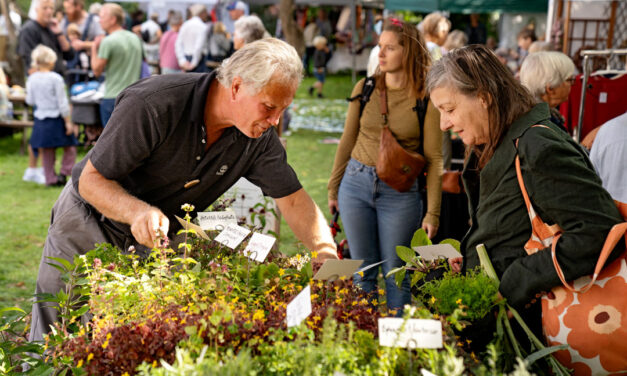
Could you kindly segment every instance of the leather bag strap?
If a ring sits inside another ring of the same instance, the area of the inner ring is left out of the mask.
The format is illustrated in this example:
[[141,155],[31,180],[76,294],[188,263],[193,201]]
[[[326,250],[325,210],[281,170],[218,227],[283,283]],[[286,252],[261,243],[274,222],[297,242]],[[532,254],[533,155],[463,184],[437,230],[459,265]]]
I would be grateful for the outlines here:
[[382,80],[383,84],[381,85],[380,92],[380,109],[383,119],[383,127],[387,126],[388,120],[387,94],[386,92],[385,81],[385,75]]

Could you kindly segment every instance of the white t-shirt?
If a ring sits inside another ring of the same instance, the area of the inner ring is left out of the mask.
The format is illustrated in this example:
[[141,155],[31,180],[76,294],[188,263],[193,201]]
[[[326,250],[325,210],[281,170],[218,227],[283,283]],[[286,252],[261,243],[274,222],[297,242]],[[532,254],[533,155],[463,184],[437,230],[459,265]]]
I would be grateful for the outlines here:
[[602,181],[603,187],[609,192],[613,199],[627,204],[627,112],[622,115],[608,121],[600,128],[594,140],[590,154],[590,159],[594,166]]

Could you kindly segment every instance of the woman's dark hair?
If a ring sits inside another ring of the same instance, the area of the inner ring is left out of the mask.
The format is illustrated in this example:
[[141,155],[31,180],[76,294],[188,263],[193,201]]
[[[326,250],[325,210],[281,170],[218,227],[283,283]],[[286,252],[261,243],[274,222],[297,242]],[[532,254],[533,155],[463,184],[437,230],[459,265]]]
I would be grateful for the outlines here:
[[483,168],[493,155],[495,150],[498,146],[514,121],[527,112],[535,105],[535,100],[529,92],[498,59],[494,53],[483,45],[471,45],[451,51],[436,62],[429,72],[427,78],[427,91],[432,92],[435,88],[447,87],[455,90],[466,96],[482,97],[488,104],[489,138],[485,145],[476,145],[473,150],[479,159],[479,168]]
[[[426,77],[431,61],[430,55],[425,46],[425,42],[422,36],[414,25],[399,20],[394,18],[386,18],[383,23],[382,32],[387,31],[393,32],[397,35],[399,43],[403,48],[403,59],[402,66],[405,73],[411,94],[417,99],[423,98],[426,94]],[[384,84],[379,69],[377,69],[377,86],[380,87]]]

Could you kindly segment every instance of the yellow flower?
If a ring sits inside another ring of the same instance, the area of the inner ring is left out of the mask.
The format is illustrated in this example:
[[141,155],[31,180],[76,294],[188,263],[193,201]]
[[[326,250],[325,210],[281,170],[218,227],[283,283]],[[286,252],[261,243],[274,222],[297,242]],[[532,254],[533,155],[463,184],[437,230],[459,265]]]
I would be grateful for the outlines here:
[[386,291],[382,289],[378,289],[378,293],[379,295],[383,295],[385,292]]
[[283,276],[285,272],[285,270],[281,268],[278,272],[279,276]]
[[111,337],[111,333],[109,333],[111,332],[107,333],[106,338],[106,340],[109,340]]
[[154,360],[152,364],[152,367],[155,368],[159,365],[158,364],[156,360]]
[[253,315],[253,320],[260,320],[264,319],[265,316],[263,311],[261,310],[256,310],[254,314]]
[[335,301],[336,304],[341,304],[342,300],[341,298],[336,298]]
[[109,341],[107,340],[102,344],[102,348],[105,349],[106,349],[109,343]]
[[365,276],[364,275],[364,272],[363,271],[359,271],[357,274],[361,277]]
[[312,259],[313,259],[317,258],[318,252],[314,251],[312,251],[311,254]]
[[93,353],[89,353],[87,357],[87,362],[89,362],[94,358],[94,354]]
[[431,304],[434,304],[436,301],[436,299],[433,295],[430,300]]
[[433,318],[437,320],[438,318],[439,320],[439,316],[436,312],[436,314],[433,314]]
[[462,299],[460,298],[456,300],[456,304],[461,305],[462,303]]
[[77,368],[81,368],[83,364],[83,360],[81,359],[80,359],[77,364]]
[[128,372],[124,372],[126,373],[122,374],[122,376],[130,376]]

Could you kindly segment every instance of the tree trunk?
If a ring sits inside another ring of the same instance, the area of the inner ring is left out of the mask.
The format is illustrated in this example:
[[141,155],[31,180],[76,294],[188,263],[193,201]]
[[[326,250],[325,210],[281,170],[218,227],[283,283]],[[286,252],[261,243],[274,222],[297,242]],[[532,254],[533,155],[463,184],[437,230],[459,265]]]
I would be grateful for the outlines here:
[[279,7],[279,19],[280,17],[283,32],[286,42],[293,46],[301,57],[304,55],[305,47],[303,32],[298,26],[293,16],[294,6],[294,0],[280,0]]
[[7,0],[0,0],[0,7],[6,23],[8,32],[5,55],[9,65],[6,73],[10,78],[11,85],[17,85],[24,86],[24,72],[22,60],[17,54],[16,47],[17,49],[17,37],[9,13],[9,9]]

